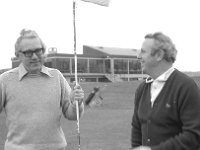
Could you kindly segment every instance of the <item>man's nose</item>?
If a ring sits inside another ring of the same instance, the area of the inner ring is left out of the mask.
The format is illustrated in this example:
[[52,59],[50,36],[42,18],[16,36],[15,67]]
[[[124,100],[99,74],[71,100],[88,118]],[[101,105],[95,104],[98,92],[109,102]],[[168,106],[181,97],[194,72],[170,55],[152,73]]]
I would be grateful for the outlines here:
[[32,58],[38,58],[37,54],[34,52],[33,51]]

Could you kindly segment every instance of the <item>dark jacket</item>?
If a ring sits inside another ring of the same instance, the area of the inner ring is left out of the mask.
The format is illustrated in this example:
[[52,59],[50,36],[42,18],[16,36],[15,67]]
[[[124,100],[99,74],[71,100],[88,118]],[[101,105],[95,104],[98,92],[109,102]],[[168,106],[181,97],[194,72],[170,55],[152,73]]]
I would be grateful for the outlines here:
[[199,146],[200,142],[200,93],[199,89],[193,80],[188,77],[184,74],[177,70],[175,70],[168,79],[160,93],[155,100],[153,107],[151,106],[150,95],[150,87],[151,83],[147,83],[143,82],[138,88],[135,95],[135,107],[133,116],[132,121],[132,135],[131,137],[132,147],[136,147],[140,145],[150,146],[152,150],[197,150]]

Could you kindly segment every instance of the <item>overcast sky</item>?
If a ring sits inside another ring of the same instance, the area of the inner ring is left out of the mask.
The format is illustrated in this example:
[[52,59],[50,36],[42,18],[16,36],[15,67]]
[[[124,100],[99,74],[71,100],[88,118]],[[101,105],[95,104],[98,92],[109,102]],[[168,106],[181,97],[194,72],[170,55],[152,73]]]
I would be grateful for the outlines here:
[[[169,36],[175,44],[178,50],[177,62],[173,66],[182,71],[200,71],[200,46],[199,42],[200,28],[199,16],[200,12],[199,6],[199,0],[111,0],[109,8],[81,1],[77,1],[76,13],[77,51],[78,53],[82,53],[82,45],[114,47],[140,49],[145,35],[152,32],[160,31]],[[36,30],[46,44],[47,47],[57,47],[59,53],[73,53],[73,10],[72,8],[73,0],[0,0],[0,39],[1,43],[0,56],[0,69],[7,68],[11,68],[11,57],[14,57],[14,45],[16,40],[22,28],[26,28]]]

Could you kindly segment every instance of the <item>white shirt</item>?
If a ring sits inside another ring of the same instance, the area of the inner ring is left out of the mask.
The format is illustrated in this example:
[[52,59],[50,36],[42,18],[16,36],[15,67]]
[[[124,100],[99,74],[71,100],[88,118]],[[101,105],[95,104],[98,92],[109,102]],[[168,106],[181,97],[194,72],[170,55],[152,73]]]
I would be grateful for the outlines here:
[[172,74],[175,69],[172,67],[169,69],[154,80],[153,79],[149,80],[149,78],[146,79],[146,83],[152,82],[151,85],[151,92],[150,90],[151,98],[151,104],[153,107],[153,104],[157,96],[158,96],[165,84],[170,75]]

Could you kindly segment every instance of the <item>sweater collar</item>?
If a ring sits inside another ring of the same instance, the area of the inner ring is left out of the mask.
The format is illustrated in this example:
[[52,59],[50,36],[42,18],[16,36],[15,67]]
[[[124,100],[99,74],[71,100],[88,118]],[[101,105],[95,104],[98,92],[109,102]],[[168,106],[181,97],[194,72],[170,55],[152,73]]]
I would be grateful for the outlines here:
[[[19,80],[21,81],[23,77],[27,75],[28,73],[28,72],[25,68],[22,63],[19,65],[19,71],[18,69],[19,75]],[[42,65],[41,72],[42,73],[50,77],[52,77],[52,76],[47,67],[43,66]]]

